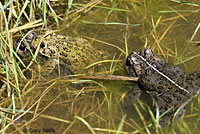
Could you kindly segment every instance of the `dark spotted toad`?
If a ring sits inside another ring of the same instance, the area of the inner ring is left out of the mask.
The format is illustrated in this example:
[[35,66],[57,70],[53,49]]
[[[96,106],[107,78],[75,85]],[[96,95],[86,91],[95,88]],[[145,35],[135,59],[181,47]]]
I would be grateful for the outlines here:
[[155,113],[157,107],[159,109],[159,115],[161,115],[165,112],[164,116],[160,119],[160,125],[165,124],[171,120],[174,116],[174,115],[178,109],[180,111],[177,113],[175,118],[178,119],[184,115],[185,110],[184,108],[186,104],[190,102],[191,99],[198,95],[200,88],[200,80],[199,82],[200,74],[200,70],[192,73],[186,76],[186,74],[178,67],[174,65],[165,63],[166,62],[162,59],[161,59],[154,55],[150,49],[145,48],[145,49],[140,52],[132,52],[128,57],[126,63],[126,67],[127,71],[131,76],[135,76],[139,77],[138,83],[143,87],[144,87],[146,91],[150,93],[154,93],[155,98],[157,105],[153,110]]

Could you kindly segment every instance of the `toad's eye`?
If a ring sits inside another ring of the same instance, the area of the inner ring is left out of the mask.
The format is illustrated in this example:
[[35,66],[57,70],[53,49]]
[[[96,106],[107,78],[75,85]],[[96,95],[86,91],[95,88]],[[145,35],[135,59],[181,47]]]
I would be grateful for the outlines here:
[[26,47],[24,45],[20,45],[19,49],[23,51],[24,51]]
[[148,49],[148,48],[144,50],[144,56],[148,57],[147,58],[151,56],[152,54],[153,56],[151,49]]
[[145,52],[147,54],[152,53],[150,49],[146,49]]
[[44,48],[45,46],[46,45],[42,42],[41,41],[40,48]]
[[131,62],[129,58],[129,56],[126,61],[126,66],[131,66],[131,63],[129,62]]

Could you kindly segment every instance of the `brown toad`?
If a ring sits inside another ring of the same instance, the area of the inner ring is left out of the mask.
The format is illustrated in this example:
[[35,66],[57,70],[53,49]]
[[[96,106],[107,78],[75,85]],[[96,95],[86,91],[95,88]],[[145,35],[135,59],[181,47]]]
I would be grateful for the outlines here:
[[29,47],[33,53],[34,52],[38,49],[40,55],[41,55],[47,58],[44,65],[43,64],[43,68],[45,68],[46,73],[49,73],[55,68],[56,64],[64,65],[64,67],[71,73],[69,74],[78,73],[82,73],[85,67],[91,64],[100,60],[105,59],[106,55],[102,51],[98,50],[91,45],[87,40],[80,37],[70,37],[53,33],[50,33],[48,30],[46,33],[38,32],[33,32],[29,33],[26,39],[28,46],[25,43],[25,41],[23,41],[19,48],[18,54],[19,54],[24,57],[30,57],[30,55],[28,47]]

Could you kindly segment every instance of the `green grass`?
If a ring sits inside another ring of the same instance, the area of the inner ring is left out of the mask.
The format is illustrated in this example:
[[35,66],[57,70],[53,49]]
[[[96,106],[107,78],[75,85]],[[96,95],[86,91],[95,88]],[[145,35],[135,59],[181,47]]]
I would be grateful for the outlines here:
[[[170,0],[170,1],[181,4],[195,7],[200,7],[200,5],[198,4],[192,3],[185,1],[174,0]],[[176,12],[180,12],[191,13],[200,12],[200,10],[176,10]],[[161,13],[171,13],[175,11],[163,10],[158,12]]]

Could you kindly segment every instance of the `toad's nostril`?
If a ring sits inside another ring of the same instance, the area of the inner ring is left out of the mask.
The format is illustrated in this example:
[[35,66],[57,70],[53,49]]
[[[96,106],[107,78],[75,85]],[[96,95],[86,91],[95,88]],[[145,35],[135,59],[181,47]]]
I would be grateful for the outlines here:
[[129,57],[128,57],[126,61],[126,66],[131,66],[131,65]]

